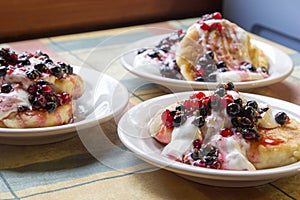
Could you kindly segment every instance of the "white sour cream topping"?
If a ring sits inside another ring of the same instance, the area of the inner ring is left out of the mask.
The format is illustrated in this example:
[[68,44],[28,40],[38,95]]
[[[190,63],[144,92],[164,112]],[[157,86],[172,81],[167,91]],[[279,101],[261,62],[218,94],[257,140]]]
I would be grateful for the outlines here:
[[139,70],[139,71],[142,70],[149,73],[153,73],[160,76],[160,65],[161,65],[158,61],[147,56],[148,51],[146,51],[144,52],[139,54],[135,56],[134,63],[133,61],[133,66]]
[[197,134],[197,130],[198,128],[192,124],[193,120],[193,117],[191,117],[187,119],[185,123],[180,126],[173,129],[171,141],[168,145],[165,146],[162,152],[162,155],[169,156],[173,157],[177,159],[181,159],[184,152],[185,153],[189,148],[190,150],[191,145]]
[[[258,125],[263,128],[275,128],[280,126],[275,120],[275,118],[271,109],[268,109],[267,112],[261,114],[262,118],[258,120]],[[265,106],[260,105],[259,106],[264,108],[265,107],[270,107],[267,105],[263,105]]]
[[[160,70],[161,62],[163,61],[156,59],[158,58],[152,58],[147,55],[149,52],[153,50],[153,48],[151,48],[135,56],[133,63],[133,66],[139,70],[142,70],[146,72],[153,73],[160,76]],[[161,50],[159,51],[160,53],[167,63],[172,63],[172,60],[175,59],[175,52],[178,47],[179,43],[179,42],[171,46],[171,48],[167,53]]]
[[223,137],[219,134],[222,128],[231,128],[231,124],[230,119],[232,118],[228,117],[225,109],[220,112],[212,111],[212,114],[206,118],[206,130],[203,134],[205,135],[203,143],[208,144],[209,143],[218,148],[225,158],[223,164],[225,169],[242,170],[255,170],[255,167],[249,162],[245,156],[246,155],[246,151],[249,146],[244,140],[239,138],[236,136],[227,137]]
[[214,136],[210,142],[212,145],[218,147],[224,158],[223,167],[224,169],[239,170],[256,170],[254,166],[251,162],[249,162],[246,156],[246,152],[249,147],[249,144],[248,144],[242,139],[235,135],[228,137],[223,137],[219,134],[218,134]]
[[1,120],[8,116],[9,116],[9,114],[13,112],[17,112],[17,109],[19,105],[26,106],[30,108],[30,104],[28,100],[28,93],[22,89],[16,88],[15,88],[9,93],[0,93],[0,102],[1,106],[0,111],[0,118]]
[[[203,144],[211,144],[219,149],[224,157],[224,169],[243,170],[255,170],[255,168],[247,159],[245,155],[247,150],[249,146],[245,141],[237,136],[225,137],[220,136],[220,130],[225,127],[229,129],[231,125],[230,121],[230,117],[226,116],[224,110],[220,112],[212,111],[212,114],[206,118],[205,126],[203,130],[204,139]],[[190,117],[184,124],[178,127],[175,127],[172,133],[172,138],[170,143],[166,145],[162,152],[162,156],[163,155],[169,156],[177,159],[181,159],[182,155],[190,148],[193,141],[197,133],[197,127],[192,124],[194,117]]]
[[231,126],[230,118],[224,110],[221,112],[217,112],[213,110],[212,109],[211,115],[207,116],[206,119],[204,130],[204,139],[203,143],[205,144],[210,142],[215,135],[219,133],[222,128],[231,128],[228,126]]
[[25,73],[24,68],[18,69],[20,68],[16,68],[11,74],[7,74],[5,77],[5,80],[3,80],[4,82],[9,83],[22,83],[22,84],[24,88],[28,88],[29,86],[32,82],[27,76]]
[[[253,164],[247,159],[246,155],[249,145],[246,140],[239,135],[234,134],[233,136],[225,137],[221,136],[220,133],[221,129],[226,128],[232,128],[231,119],[227,114],[226,109],[220,111],[216,111],[212,110],[211,115],[207,116],[205,125],[201,128],[203,137],[203,144],[210,144],[218,148],[223,157],[224,161],[223,166],[224,169],[241,170],[256,170]],[[166,145],[162,152],[163,155],[169,156],[177,159],[181,159],[183,154],[187,152],[191,148],[193,140],[196,138],[198,129],[195,125],[192,124],[194,117],[189,117],[186,122],[182,125],[173,129],[171,141],[168,145]],[[276,122],[272,113],[272,109],[270,109],[262,115],[262,119],[259,120],[259,126],[265,128],[274,128],[279,126]],[[241,98],[245,102],[244,97],[239,93],[235,91],[227,91],[228,94],[233,96],[234,99]],[[267,105],[259,104],[261,108],[267,107]]]

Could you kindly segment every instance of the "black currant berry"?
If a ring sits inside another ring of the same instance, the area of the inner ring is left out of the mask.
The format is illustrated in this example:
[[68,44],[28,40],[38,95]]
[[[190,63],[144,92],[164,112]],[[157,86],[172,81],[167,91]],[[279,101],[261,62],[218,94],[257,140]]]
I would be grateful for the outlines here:
[[13,88],[10,84],[6,83],[4,83],[1,87],[1,93],[10,93]]
[[7,72],[7,67],[5,66],[0,66],[0,77],[5,76]]
[[252,128],[246,128],[241,130],[243,131],[241,132],[244,139],[248,140],[252,140],[256,139],[260,137],[260,135],[257,131]]
[[206,59],[209,60],[213,60],[214,58],[214,53],[211,51],[207,51],[205,54]]
[[254,119],[256,115],[256,110],[251,106],[245,106],[243,109],[243,115],[248,118],[250,119]]
[[26,74],[29,79],[33,80],[39,77],[40,75],[40,74],[37,70],[33,69],[33,70],[26,71]]
[[57,105],[57,103],[55,102],[47,102],[45,106],[46,109],[49,113],[54,111],[56,109]]
[[176,111],[180,111],[184,112],[185,110],[185,108],[183,104],[178,104],[175,108]]
[[28,107],[23,105],[19,105],[17,108],[17,111],[20,112],[24,112],[28,110],[29,108]]
[[40,72],[46,72],[47,68],[47,66],[45,64],[41,63],[37,64],[33,67]]
[[224,61],[220,61],[216,63],[217,69],[227,68],[226,63]]
[[278,124],[282,125],[286,123],[288,119],[288,117],[286,113],[284,112],[279,112],[278,113],[277,112],[275,116],[275,120]]
[[178,114],[180,115],[175,115],[173,121],[173,126],[176,127],[177,127],[183,124],[187,119],[187,117],[183,114]]
[[146,51],[148,49],[144,48],[141,48],[137,50],[137,54],[140,54]]
[[50,69],[52,73],[55,77],[60,78],[63,76],[63,71],[61,67],[57,65],[53,66],[50,68]]
[[230,116],[237,116],[240,112],[241,108],[239,104],[233,102],[233,103],[228,104],[226,108],[227,114]]
[[205,124],[205,117],[201,115],[196,117],[195,117],[194,121],[194,125],[200,128]]

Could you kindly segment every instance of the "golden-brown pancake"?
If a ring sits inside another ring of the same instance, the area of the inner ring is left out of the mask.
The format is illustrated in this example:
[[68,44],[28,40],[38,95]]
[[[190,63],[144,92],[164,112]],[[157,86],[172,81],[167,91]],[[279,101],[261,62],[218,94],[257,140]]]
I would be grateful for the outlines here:
[[215,61],[224,61],[229,69],[236,69],[243,62],[247,62],[252,64],[257,67],[262,66],[268,68],[269,66],[268,59],[262,50],[251,43],[251,38],[250,34],[235,24],[225,19],[208,19],[196,23],[189,27],[185,36],[181,41],[176,53],[176,61],[180,69],[182,74],[186,80],[194,80],[196,77],[196,66],[199,62],[199,59],[208,51],[213,51]]

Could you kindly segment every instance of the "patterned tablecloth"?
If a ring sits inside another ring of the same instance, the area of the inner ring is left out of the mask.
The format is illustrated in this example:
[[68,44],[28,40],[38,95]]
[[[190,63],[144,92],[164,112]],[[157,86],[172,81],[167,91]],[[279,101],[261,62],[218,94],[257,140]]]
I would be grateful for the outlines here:
[[[115,118],[101,125],[104,134],[99,137],[104,139],[87,147],[78,135],[64,141],[50,144],[31,146],[0,145],[0,199],[117,199],[246,199],[300,199],[300,175],[284,178],[262,186],[243,188],[226,188],[203,185],[186,180],[171,172],[150,165],[137,158],[124,147],[117,136],[117,122],[119,118]],[[179,20],[154,24],[78,34],[11,43],[0,45],[2,47],[10,47],[19,52],[26,51],[34,52],[37,48],[46,52],[57,61],[65,61],[78,66],[89,67],[105,73],[117,79],[127,87],[130,94],[128,109],[139,103],[152,98],[167,94],[160,86],[141,79],[127,72],[121,65],[119,58],[122,51],[127,45],[144,38],[164,33],[168,33],[173,30],[181,28],[186,29],[195,19]],[[265,87],[248,90],[248,92],[269,96],[300,104],[300,53],[263,39],[258,38],[281,49],[291,57],[295,66],[293,73],[284,81]],[[86,130],[87,134],[95,133],[95,130]],[[90,148],[96,150],[91,153]]]

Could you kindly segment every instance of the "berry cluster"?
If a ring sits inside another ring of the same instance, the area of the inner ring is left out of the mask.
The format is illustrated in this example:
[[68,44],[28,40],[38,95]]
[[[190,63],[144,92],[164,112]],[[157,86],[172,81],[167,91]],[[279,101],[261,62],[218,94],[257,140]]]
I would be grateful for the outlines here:
[[[12,50],[8,48],[2,48],[0,51],[0,77],[5,75],[10,74],[16,69],[22,69],[30,80],[35,80],[41,77],[41,73],[46,73],[51,74],[58,78],[62,78],[66,74],[73,74],[73,68],[68,64],[61,62],[55,63],[50,59],[48,55],[39,51],[33,54],[26,52],[19,54]],[[40,62],[36,64],[31,64],[30,58],[34,58]]]
[[3,85],[2,83],[1,89],[1,93],[10,93],[13,89],[12,85],[8,83],[4,83]]
[[259,72],[264,73],[268,75],[269,73],[268,69],[264,66],[256,67],[252,64],[247,62],[242,62],[239,67],[239,70],[243,71],[252,72]]
[[[156,45],[154,49],[150,50],[146,55],[152,58],[156,58],[160,60],[163,56],[163,53],[166,53],[170,51],[172,46],[181,41],[184,36],[185,36],[185,32],[181,29],[174,32],[172,33],[168,36],[160,41],[158,45]],[[137,54],[140,54],[146,51],[148,49],[144,48],[142,48],[138,50]]]
[[166,109],[162,114],[161,118],[165,126],[170,128],[177,127],[181,125],[186,121],[187,117],[195,116],[193,123],[194,125],[200,128],[204,125],[205,119],[211,112],[211,110],[219,110],[224,108],[233,101],[233,97],[230,95],[226,95],[226,90],[231,90],[235,87],[232,82],[228,82],[228,83],[220,85],[216,90],[213,95],[207,96],[202,92],[196,93],[190,96],[190,98],[177,105],[174,110]]
[[57,78],[61,78],[65,75],[63,74],[73,74],[73,69],[71,66],[64,63],[60,63],[56,64],[52,63],[44,63],[42,62],[35,65],[34,64],[34,69],[31,69],[27,71],[26,72],[27,77],[32,80],[38,79],[41,75],[42,73],[46,73],[54,75]]
[[[217,80],[217,74],[229,71],[231,70],[229,69],[224,61],[220,61],[216,62],[214,58],[214,53],[211,51],[207,51],[199,60],[197,65],[196,66],[196,72],[195,70],[196,76],[195,81],[204,82],[202,81],[209,82],[216,82]],[[237,69],[241,71],[252,72],[257,72],[264,73],[268,76],[269,72],[267,68],[263,66],[258,67],[258,68],[253,65],[250,63],[243,61]]]
[[[258,141],[261,136],[258,130],[258,120],[262,118],[262,114],[268,111],[269,107],[260,107],[256,101],[252,100],[245,102],[240,98],[235,98],[226,91],[234,90],[234,85],[231,81],[225,84],[219,84],[213,94],[209,96],[205,95],[203,92],[199,92],[192,95],[187,99],[176,105],[175,109],[167,109],[162,113],[161,118],[164,125],[169,128],[178,127],[185,123],[188,117],[194,117],[192,124],[200,129],[205,125],[207,116],[211,115],[212,111],[221,112],[226,112],[231,121],[231,127],[225,127],[220,130],[219,134],[224,137],[229,137],[236,134],[248,141],[254,140]],[[209,144],[204,144],[197,138],[193,143],[193,150],[183,156],[183,162],[202,167],[220,169],[222,164],[222,160],[219,152],[217,148]],[[289,118],[284,112],[279,112],[275,115],[275,119],[278,124],[283,125],[288,122]]]
[[29,65],[31,64],[28,57],[24,54],[17,54],[16,52],[9,48],[4,48],[0,49],[0,65],[2,66],[15,65],[19,64],[24,65]]
[[[47,54],[40,51],[36,51],[35,54],[24,52],[19,54],[11,49],[7,48],[2,48],[0,51],[0,77],[4,77],[11,74],[16,70],[23,71],[27,77],[29,79],[33,82],[28,88],[24,88],[29,94],[28,99],[31,105],[31,108],[24,106],[18,106],[18,112],[24,112],[30,109],[36,110],[43,109],[47,110],[49,112],[53,112],[56,108],[58,106],[69,103],[71,100],[70,94],[64,92],[59,94],[53,91],[50,83],[44,80],[40,79],[43,73],[49,74],[54,76],[57,78],[63,78],[67,74],[73,74],[73,68],[68,64],[61,62],[54,63]],[[1,93],[9,93],[14,90],[14,86],[10,83],[5,83],[1,85]],[[21,84],[22,87],[22,83],[17,83],[18,85]]]
[[180,74],[180,69],[177,64],[175,59],[171,60],[173,61],[163,61],[161,66],[160,67],[160,73],[162,76],[163,77],[175,79],[181,80],[185,80],[184,79],[181,73]]
[[206,31],[218,30],[220,33],[222,29],[222,24],[218,22],[215,22],[211,24],[210,25],[205,22],[206,21],[212,19],[217,19],[215,20],[222,19],[222,17],[221,13],[217,12],[214,12],[216,13],[204,15],[201,19],[201,20],[196,23],[200,24],[200,28]]
[[[148,51],[147,56],[151,58],[152,59],[156,59],[161,64],[160,71],[160,72],[163,77],[183,80],[183,78],[181,74],[180,75],[180,70],[176,62],[175,58],[171,58],[167,56],[170,51],[172,46],[173,46],[182,40],[182,39],[185,35],[185,32],[181,29],[174,32],[167,37],[162,39],[159,43],[160,44],[156,45],[154,49]],[[140,54],[146,51],[148,49],[142,48],[138,50],[137,54]]]
[[216,79],[217,73],[225,72],[229,70],[227,67],[225,62],[223,61],[215,62],[214,57],[214,53],[211,51],[207,51],[199,60],[198,64],[196,66],[196,76],[195,81],[204,82],[202,81],[209,82],[216,82]]
[[175,110],[171,110],[167,109],[163,112],[161,118],[164,123],[166,127],[170,128],[175,127],[177,127],[181,125],[186,121],[187,117],[185,113],[185,110],[184,105],[180,104],[176,106]]
[[258,105],[256,101],[247,101],[244,105],[241,99],[236,99],[226,107],[227,114],[232,117],[231,121],[233,126],[237,129],[237,131],[241,133],[244,138],[248,140],[256,139],[260,137],[260,134],[257,132],[255,124],[258,120],[258,119],[262,117],[259,115],[267,109],[259,110],[258,109]]
[[219,155],[220,155],[218,149],[213,146],[209,144],[203,145],[201,141],[197,139],[193,141],[193,151],[183,157],[183,162],[194,166],[201,167],[216,169],[220,169],[222,165],[222,162]]
[[164,50],[162,51],[166,52],[170,51],[171,47],[176,44],[182,40],[186,33],[181,29],[178,30],[172,33],[167,37],[161,40],[157,46],[156,44],[156,48],[159,49]]
[[[45,109],[49,112],[53,112],[56,108],[58,106],[71,102],[71,97],[69,93],[64,92],[60,94],[53,91],[50,85],[50,83],[44,80],[37,80],[36,84],[31,84],[28,88],[27,90],[29,94],[28,98],[33,110]],[[30,108],[24,108],[24,105],[22,108],[18,110],[20,112],[25,111]]]

